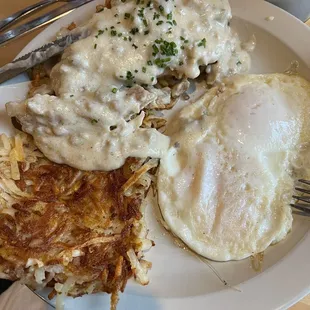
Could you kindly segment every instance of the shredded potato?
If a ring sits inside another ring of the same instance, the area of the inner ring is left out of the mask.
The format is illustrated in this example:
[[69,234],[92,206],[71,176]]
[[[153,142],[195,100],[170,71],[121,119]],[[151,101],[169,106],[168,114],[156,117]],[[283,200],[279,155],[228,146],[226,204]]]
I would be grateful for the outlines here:
[[147,232],[140,208],[143,200],[152,182],[150,171],[158,165],[158,160],[128,159],[123,168],[110,172],[85,172],[63,165],[59,165],[49,162],[37,149],[30,137],[22,132],[12,138],[1,134],[0,147],[0,277],[15,281],[19,280],[34,289],[39,289],[47,286],[53,288],[49,298],[56,296],[56,309],[62,309],[64,297],[68,295],[74,297],[89,293],[104,292],[111,294],[111,309],[116,309],[119,291],[123,291],[129,278],[133,275],[137,281],[143,285],[148,283],[147,271],[152,265],[143,260],[143,252],[155,244],[147,238]]

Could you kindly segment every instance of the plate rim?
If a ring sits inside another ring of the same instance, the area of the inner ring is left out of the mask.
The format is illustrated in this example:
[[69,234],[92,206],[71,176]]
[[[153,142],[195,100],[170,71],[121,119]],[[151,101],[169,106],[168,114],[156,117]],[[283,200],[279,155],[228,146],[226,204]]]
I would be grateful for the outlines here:
[[[166,310],[178,307],[179,310],[186,310],[194,306],[198,307],[202,305],[207,305],[213,309],[219,309],[227,307],[227,309],[260,309],[286,309],[308,294],[310,290],[310,262],[307,251],[310,246],[310,233],[308,232],[300,242],[296,244],[293,250],[286,255],[279,261],[262,273],[247,281],[237,286],[242,292],[231,289],[226,289],[221,291],[193,297],[175,298],[164,298],[157,297],[156,300],[161,310]],[[306,35],[310,37],[310,28],[299,20],[283,10],[267,2],[260,0],[253,1],[243,0],[230,0],[232,8],[233,14],[238,16],[242,15],[243,19],[267,31],[279,39],[283,42],[305,61],[305,64],[310,67],[310,47],[300,46],[300,44]],[[103,2],[100,0],[96,0],[76,10],[50,25],[24,47],[17,57],[19,57],[36,48],[42,45],[43,42],[49,41],[59,28],[68,25],[71,21],[76,20],[85,19],[84,15],[88,15],[96,5]],[[134,298],[147,300],[154,297],[140,296],[135,296]],[[275,20],[271,21],[265,20],[269,16],[273,16]],[[290,38],[288,43],[286,38]],[[26,76],[22,79],[27,80]],[[11,80],[13,83],[16,78]],[[87,10],[87,14],[83,13]]]

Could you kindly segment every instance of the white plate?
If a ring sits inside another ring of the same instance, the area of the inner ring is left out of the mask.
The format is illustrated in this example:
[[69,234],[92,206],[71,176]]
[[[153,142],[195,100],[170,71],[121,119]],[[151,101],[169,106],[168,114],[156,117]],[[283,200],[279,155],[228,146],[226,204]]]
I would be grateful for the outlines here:
[[[121,295],[118,310],[130,309],[141,310],[167,310],[176,309],[180,310],[197,309],[260,309],[285,309],[307,294],[310,288],[310,237],[307,233],[310,226],[309,220],[305,218],[295,218],[292,232],[288,236],[285,241],[267,249],[265,257],[263,271],[258,274],[252,270],[249,259],[237,262],[220,263],[212,262],[212,265],[227,282],[238,289],[224,287],[207,265],[203,263],[186,251],[176,246],[170,236],[166,234],[156,219],[156,210],[147,207],[146,217],[150,230],[150,237],[155,241],[156,245],[147,255],[147,259],[153,262],[153,268],[150,273],[151,283],[146,287],[141,287],[132,282],[127,285],[126,292]],[[257,39],[257,47],[253,55],[253,61],[252,72],[258,73],[283,72],[293,60],[298,60],[300,64],[300,73],[310,80],[310,30],[298,20],[281,10],[263,1],[231,0],[234,17],[233,25],[244,39],[254,33]],[[68,25],[71,21],[80,22],[91,16],[100,1],[96,1],[75,11],[71,14],[53,24],[36,37],[20,54],[26,53],[42,45],[52,38],[59,28]],[[108,309],[109,298],[102,294],[98,294],[75,299],[66,299],[66,309]],[[25,76],[12,79],[10,83],[25,80]],[[273,22],[265,19],[270,16],[274,16]],[[16,94],[22,95],[26,92],[22,90]],[[1,121],[0,131],[5,130]],[[2,93],[8,92],[2,87]]]

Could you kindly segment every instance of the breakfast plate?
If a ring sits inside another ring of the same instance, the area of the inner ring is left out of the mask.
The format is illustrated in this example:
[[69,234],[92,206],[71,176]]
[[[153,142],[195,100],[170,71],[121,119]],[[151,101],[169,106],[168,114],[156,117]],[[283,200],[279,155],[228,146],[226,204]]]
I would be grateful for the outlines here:
[[[182,247],[162,226],[159,212],[152,202],[152,197],[148,198],[145,215],[149,231],[149,237],[157,244],[147,255],[147,259],[151,261],[153,265],[150,275],[150,284],[145,287],[141,287],[131,281],[127,287],[125,293],[121,294],[118,309],[138,309],[160,310],[177,309],[184,310],[193,307],[200,309],[206,307],[213,309],[285,309],[309,292],[310,286],[310,281],[309,277],[310,269],[309,255],[310,237],[308,233],[310,223],[307,218],[295,217],[292,231],[284,241],[268,248],[265,252],[262,271],[254,271],[250,259],[223,263],[207,261],[201,259]],[[310,30],[299,21],[287,13],[263,1],[230,0],[234,18],[231,26],[237,30],[242,40],[247,40],[254,34],[256,38],[257,45],[252,55],[252,66],[251,73],[262,73],[283,72],[290,67],[291,63],[298,61],[300,74],[310,81],[310,46],[304,43],[310,35]],[[73,21],[79,23],[87,19],[93,14],[95,7],[101,1],[94,1],[53,24],[36,37],[19,55],[26,53],[53,39],[56,33],[61,27],[65,27]],[[98,294],[74,299],[66,298],[66,309],[101,309],[109,307],[109,296],[102,294]],[[25,87],[13,89],[8,86],[0,87],[1,109],[2,116],[5,101],[19,99],[25,95]],[[10,81],[11,84],[27,80],[26,76],[20,76]],[[7,130],[1,121],[1,132]],[[47,292],[43,291],[41,295],[45,296]],[[220,279],[226,281],[226,285]]]

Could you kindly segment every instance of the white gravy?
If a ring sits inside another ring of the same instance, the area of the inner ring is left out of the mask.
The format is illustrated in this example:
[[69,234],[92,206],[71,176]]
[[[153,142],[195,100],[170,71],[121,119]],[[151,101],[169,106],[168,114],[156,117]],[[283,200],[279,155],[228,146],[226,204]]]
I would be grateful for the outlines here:
[[9,115],[17,117],[21,123],[24,131],[32,135],[38,148],[52,161],[66,164],[84,170],[111,170],[121,167],[128,157],[150,157],[161,158],[168,148],[170,139],[154,129],[144,129],[140,127],[144,117],[143,108],[157,101],[162,92],[153,88],[159,76],[172,74],[178,78],[197,78],[202,67],[217,62],[212,68],[212,79],[217,80],[223,75],[227,75],[248,70],[250,63],[249,54],[242,49],[239,40],[231,31],[229,24],[231,13],[228,0],[121,0],[112,2],[112,8],[95,14],[93,18],[80,28],[90,32],[90,36],[73,44],[63,52],[62,60],[51,70],[51,84],[56,96],[38,94],[22,103],[8,103],[7,110]]

